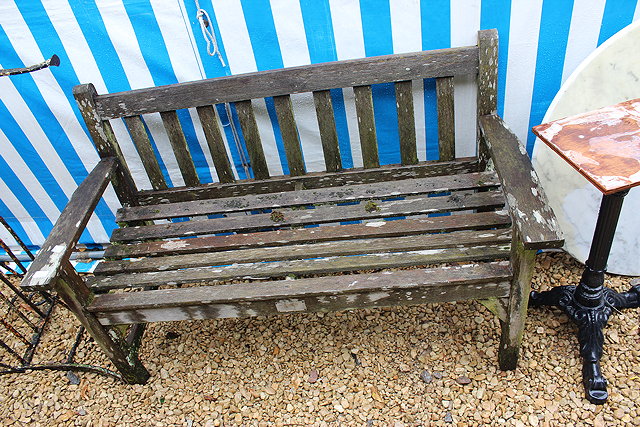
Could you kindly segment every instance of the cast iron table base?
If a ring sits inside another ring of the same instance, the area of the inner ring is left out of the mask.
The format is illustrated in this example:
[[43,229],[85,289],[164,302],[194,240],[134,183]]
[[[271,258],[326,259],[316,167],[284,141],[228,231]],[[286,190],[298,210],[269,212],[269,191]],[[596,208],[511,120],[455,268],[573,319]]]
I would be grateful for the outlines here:
[[544,292],[531,292],[529,306],[533,307],[544,306],[555,306],[563,310],[578,326],[578,339],[583,360],[583,382],[587,399],[593,404],[603,404],[608,398],[606,379],[602,375],[599,362],[602,356],[604,340],[603,329],[614,310],[640,307],[640,285],[633,286],[629,291],[620,293],[604,286],[604,276],[606,265],[623,200],[628,190],[603,196],[593,240],[586,266],[578,286],[560,286]]

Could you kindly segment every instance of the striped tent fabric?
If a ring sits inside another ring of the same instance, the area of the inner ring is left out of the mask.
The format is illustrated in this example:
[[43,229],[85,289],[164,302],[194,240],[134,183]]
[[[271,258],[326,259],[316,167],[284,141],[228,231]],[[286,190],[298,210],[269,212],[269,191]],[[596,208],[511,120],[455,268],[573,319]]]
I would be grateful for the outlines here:
[[[0,4],[0,68],[17,68],[41,62],[55,53],[61,58],[61,66],[27,74],[0,78],[0,213],[31,247],[41,245],[74,190],[99,160],[72,96],[73,85],[93,82],[99,94],[320,62],[475,44],[478,29],[497,28],[500,36],[499,111],[531,152],[535,139],[528,129],[539,123],[561,84],[584,58],[608,38],[640,16],[636,0],[180,0],[3,0]],[[362,166],[352,90],[331,91],[344,167]],[[392,87],[378,84],[374,89],[374,105],[381,163],[399,163],[398,123],[383,118],[396,113]],[[437,129],[434,125],[435,94],[432,82],[417,82],[414,96],[419,160],[437,159]],[[312,98],[303,93],[292,97],[307,171],[323,170],[324,164]],[[289,173],[273,104],[269,99],[254,102],[271,174]],[[180,116],[201,182],[218,181],[196,112],[183,111]],[[238,178],[247,178],[246,155],[233,105],[217,107],[228,151]],[[150,115],[144,119],[165,177],[170,186],[184,185],[160,118]],[[107,243],[119,203],[109,188],[79,242],[86,244]],[[140,160],[121,120],[112,122],[138,187],[151,188]],[[456,117],[468,117],[473,114],[475,91],[471,81],[459,80],[455,92]],[[473,154],[474,147],[463,142],[475,133],[475,124],[456,119],[456,149],[460,155]],[[206,12],[208,31],[214,36],[221,55],[210,55],[198,17],[199,9]],[[2,230],[0,237],[10,244],[16,243]]]

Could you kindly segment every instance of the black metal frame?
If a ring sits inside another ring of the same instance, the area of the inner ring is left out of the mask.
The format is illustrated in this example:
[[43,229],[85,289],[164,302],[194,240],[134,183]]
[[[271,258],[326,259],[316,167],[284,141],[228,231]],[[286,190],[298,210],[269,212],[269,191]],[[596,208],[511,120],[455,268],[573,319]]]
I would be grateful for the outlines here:
[[[0,261],[0,280],[9,288],[11,295],[6,295],[0,291],[0,307],[3,302],[6,308],[0,315],[0,328],[4,328],[19,340],[26,348],[22,353],[0,337],[0,348],[16,362],[12,363],[5,360],[0,361],[0,375],[20,373],[36,370],[60,370],[68,372],[67,376],[71,382],[78,380],[73,372],[92,372],[110,376],[119,380],[123,380],[120,374],[103,367],[73,362],[76,352],[84,337],[85,328],[80,325],[73,344],[63,362],[56,362],[40,364],[33,364],[32,360],[50,319],[55,306],[62,303],[57,297],[47,292],[24,292],[11,282],[7,274],[22,278],[26,270],[25,266],[7,245],[0,238],[0,249],[4,251],[15,264],[15,269]],[[33,254],[6,221],[0,216],[0,223],[12,236],[23,250],[29,259],[34,260]],[[27,337],[20,329],[24,329],[25,325],[31,332],[31,336]],[[15,314],[15,321],[9,322],[10,314]],[[16,324],[20,320],[20,326]],[[24,303],[24,307],[19,306]]]
[[563,310],[578,326],[578,339],[583,360],[583,382],[587,399],[593,404],[603,404],[608,398],[606,379],[602,375],[599,362],[603,353],[604,337],[603,330],[614,310],[640,307],[640,285],[633,286],[629,291],[620,293],[604,286],[604,278],[606,266],[624,197],[630,190],[625,190],[609,195],[603,196],[588,260],[585,264],[585,269],[578,286],[560,286],[544,292],[531,292],[529,305],[533,307],[544,306],[555,306]]

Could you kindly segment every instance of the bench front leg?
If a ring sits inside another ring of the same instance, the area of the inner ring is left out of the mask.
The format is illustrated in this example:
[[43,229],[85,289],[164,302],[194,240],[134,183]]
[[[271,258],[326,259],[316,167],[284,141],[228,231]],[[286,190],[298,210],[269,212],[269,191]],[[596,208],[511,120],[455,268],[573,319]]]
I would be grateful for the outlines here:
[[139,343],[135,344],[129,344],[117,329],[103,326],[95,316],[87,310],[94,296],[83,280],[78,274],[69,261],[65,261],[61,267],[59,279],[55,282],[54,288],[59,296],[67,306],[75,315],[91,336],[119,371],[124,381],[130,384],[145,384],[151,375],[139,360],[137,353]]
[[532,277],[534,272],[536,250],[526,249],[518,236],[518,231],[514,228],[511,251],[511,262],[513,273],[509,297],[502,301],[506,307],[505,319],[500,319],[501,329],[501,335],[498,356],[499,365],[501,370],[511,370],[516,369],[525,326]]
[[500,179],[513,223],[513,232],[511,256],[513,276],[509,298],[501,301],[505,309],[504,321],[501,319],[502,331],[499,350],[499,365],[502,370],[515,370],[523,335],[536,253],[540,249],[561,247],[564,241],[553,212],[549,206],[546,197],[531,163],[524,146],[496,113],[479,117],[481,135]]

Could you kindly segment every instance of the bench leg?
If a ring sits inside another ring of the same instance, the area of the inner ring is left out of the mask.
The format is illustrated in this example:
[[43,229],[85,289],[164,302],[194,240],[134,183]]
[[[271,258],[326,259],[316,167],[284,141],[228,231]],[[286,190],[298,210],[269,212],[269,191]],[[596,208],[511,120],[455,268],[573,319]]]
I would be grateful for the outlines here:
[[501,322],[501,337],[498,357],[501,370],[512,370],[516,368],[525,325],[531,282],[534,270],[536,250],[525,250],[521,241],[514,234],[511,253],[511,259],[513,271],[513,276],[510,295],[506,305],[506,320]]
[[103,326],[94,315],[86,309],[93,297],[92,293],[70,263],[66,262],[61,272],[61,276],[57,282],[55,288],[58,294],[67,306],[76,316],[92,337],[116,367],[126,382],[130,384],[144,384],[149,379],[150,375],[137,356],[137,351],[139,344],[137,339],[129,345],[115,329]]

